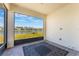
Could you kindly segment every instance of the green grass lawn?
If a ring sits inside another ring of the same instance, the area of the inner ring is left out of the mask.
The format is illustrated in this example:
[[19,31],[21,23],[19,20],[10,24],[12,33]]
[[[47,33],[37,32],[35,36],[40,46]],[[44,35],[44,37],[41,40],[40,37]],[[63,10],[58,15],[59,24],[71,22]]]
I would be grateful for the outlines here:
[[[15,40],[25,39],[30,38],[43,37],[43,33],[41,32],[36,32],[38,33],[26,34],[16,34],[15,36]],[[0,35],[0,43],[1,45],[4,41],[4,37]]]
[[39,33],[27,34],[16,34],[15,36],[15,40],[25,39],[30,38],[42,37],[43,35],[43,33],[41,32],[37,32]]
[[4,38],[1,34],[0,36],[0,43],[1,45],[4,41]]

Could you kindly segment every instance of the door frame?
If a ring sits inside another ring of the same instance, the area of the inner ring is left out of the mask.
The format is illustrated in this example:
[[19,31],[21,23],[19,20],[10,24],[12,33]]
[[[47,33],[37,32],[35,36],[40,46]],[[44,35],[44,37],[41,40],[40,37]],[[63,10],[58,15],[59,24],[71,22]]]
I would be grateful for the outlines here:
[[[45,40],[45,20],[43,17],[43,34],[44,36],[43,37],[31,38],[26,39],[28,40],[24,39],[20,40],[15,40],[15,29],[14,32],[14,46],[17,45],[27,43],[35,42],[36,41]],[[15,12],[13,13],[14,25],[14,29],[15,27],[15,13],[21,14],[24,15],[33,16],[31,15],[25,14],[21,12]],[[36,17],[38,16],[34,16],[32,17]],[[41,18],[40,16],[39,18]]]

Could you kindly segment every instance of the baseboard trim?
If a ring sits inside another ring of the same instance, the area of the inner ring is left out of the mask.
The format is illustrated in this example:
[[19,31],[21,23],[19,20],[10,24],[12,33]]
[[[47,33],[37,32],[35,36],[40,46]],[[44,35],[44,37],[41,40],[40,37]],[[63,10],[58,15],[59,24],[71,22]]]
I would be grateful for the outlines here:
[[58,47],[66,50],[69,51],[79,52],[79,51],[77,51],[73,49],[63,46],[54,42],[48,41],[50,40],[44,40],[47,42],[50,44],[51,44]]

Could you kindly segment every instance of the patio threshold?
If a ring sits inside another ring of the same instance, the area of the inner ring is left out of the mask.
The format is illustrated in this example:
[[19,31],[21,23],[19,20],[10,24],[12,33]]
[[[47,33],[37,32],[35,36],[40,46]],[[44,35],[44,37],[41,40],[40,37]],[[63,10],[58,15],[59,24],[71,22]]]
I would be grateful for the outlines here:
[[42,40],[45,38],[43,37],[35,37],[37,38],[32,38],[24,39],[16,40],[14,41],[14,45],[18,45],[26,43],[29,43]]

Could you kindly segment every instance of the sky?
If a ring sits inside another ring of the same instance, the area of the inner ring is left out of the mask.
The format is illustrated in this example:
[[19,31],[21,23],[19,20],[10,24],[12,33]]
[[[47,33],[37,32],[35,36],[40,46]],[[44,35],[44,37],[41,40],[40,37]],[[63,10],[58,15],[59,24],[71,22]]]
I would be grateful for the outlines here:
[[4,9],[1,9],[0,7],[0,27],[4,27]]
[[15,28],[16,26],[21,27],[28,27],[39,28],[43,28],[43,19],[41,18],[31,16],[25,15],[19,13],[15,13]]
[[[15,13],[15,28],[16,26],[21,27],[28,27],[39,28],[43,28],[43,19],[41,18],[31,16],[25,15],[19,13]],[[1,9],[0,7],[0,27],[4,27],[4,9]]]

